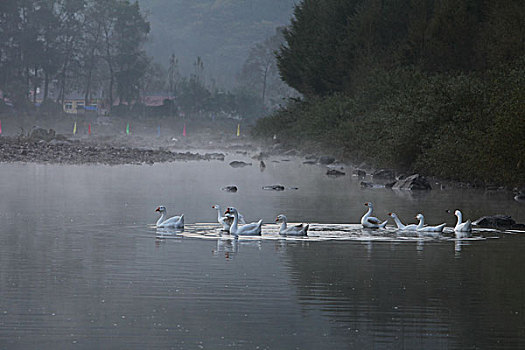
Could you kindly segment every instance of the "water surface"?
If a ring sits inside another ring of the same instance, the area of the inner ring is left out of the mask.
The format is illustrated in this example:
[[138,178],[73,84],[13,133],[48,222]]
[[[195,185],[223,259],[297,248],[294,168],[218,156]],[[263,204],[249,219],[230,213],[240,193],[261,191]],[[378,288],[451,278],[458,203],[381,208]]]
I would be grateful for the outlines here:
[[[475,191],[439,190],[416,194],[379,189],[361,189],[358,180],[349,176],[328,178],[324,169],[295,162],[268,162],[265,172],[254,166],[235,169],[229,167],[227,162],[186,162],[145,166],[67,166],[24,164],[0,164],[0,349],[206,349],[350,349],[446,349],[519,349],[525,347],[525,280],[523,276],[525,234],[476,229],[471,239],[456,240],[450,229],[456,220],[444,210],[461,208],[467,218],[475,218],[487,214],[507,213],[518,221],[525,222],[524,205],[516,202],[506,194]],[[376,216],[383,218],[393,210],[407,223],[419,212],[423,212],[429,224],[449,223],[446,232],[438,237],[421,237],[392,230],[363,230],[357,225],[368,200],[374,203]],[[263,237],[233,238],[219,232],[213,204],[237,206],[249,221],[264,220]],[[162,203],[172,215],[184,213],[187,223],[185,232],[157,232],[151,225],[158,219],[154,210]],[[278,213],[285,213],[292,222],[311,222],[312,229],[308,238],[279,238],[274,221]],[[277,192],[261,190],[261,186],[276,184],[299,188]],[[234,184],[240,189],[237,193],[226,193],[219,188]]]

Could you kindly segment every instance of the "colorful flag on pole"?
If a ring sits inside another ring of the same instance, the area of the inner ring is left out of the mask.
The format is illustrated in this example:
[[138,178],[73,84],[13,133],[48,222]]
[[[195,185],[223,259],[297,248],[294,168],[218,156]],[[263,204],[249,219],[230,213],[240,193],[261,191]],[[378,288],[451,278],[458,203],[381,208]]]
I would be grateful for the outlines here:
[[130,134],[130,130],[129,123],[127,123],[126,130],[126,134],[129,135]]
[[186,136],[186,126],[184,123],[183,132],[183,136]]
[[88,134],[91,135],[91,125],[89,122],[88,127]]
[[0,135],[2,133],[1,122],[0,120]]
[[240,135],[240,124],[238,124],[237,129],[237,137],[241,136]]
[[73,133],[73,135],[75,135],[77,131],[77,126],[76,122],[74,122]]

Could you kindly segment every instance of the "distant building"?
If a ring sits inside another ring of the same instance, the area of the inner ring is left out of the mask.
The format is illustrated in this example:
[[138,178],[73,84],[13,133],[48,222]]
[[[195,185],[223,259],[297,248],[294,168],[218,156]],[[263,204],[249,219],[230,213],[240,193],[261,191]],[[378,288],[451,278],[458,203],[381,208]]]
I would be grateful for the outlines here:
[[[65,96],[62,106],[63,111],[69,114],[81,114],[87,111],[101,115],[106,114],[103,108],[103,99],[99,97],[93,97],[86,106],[85,101],[85,97],[82,93],[74,92]],[[43,93],[37,88],[36,106],[40,106],[43,101]],[[48,93],[48,100],[56,101],[57,97],[55,93]]]

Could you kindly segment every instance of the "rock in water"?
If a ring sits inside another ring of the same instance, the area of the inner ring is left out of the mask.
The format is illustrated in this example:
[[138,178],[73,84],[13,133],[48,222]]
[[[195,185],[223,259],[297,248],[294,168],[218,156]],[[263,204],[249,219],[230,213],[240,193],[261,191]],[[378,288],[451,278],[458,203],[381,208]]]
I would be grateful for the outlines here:
[[396,181],[392,188],[392,189],[407,190],[431,190],[432,188],[428,181],[422,176],[418,174],[414,174],[405,178],[406,179]]
[[238,189],[237,188],[235,185],[230,185],[232,186],[227,186],[220,189],[227,192],[237,192]]
[[335,162],[335,158],[331,156],[325,156],[327,155],[319,157],[318,161],[320,164],[327,165],[331,164]]
[[395,175],[393,171],[389,169],[379,169],[372,174],[373,178],[384,179],[395,179]]
[[512,216],[497,214],[499,215],[485,216],[480,218],[472,223],[475,226],[483,227],[488,228],[508,228],[512,227],[517,223],[510,217]]
[[248,163],[241,161],[233,161],[229,163],[230,166],[236,168],[247,166],[251,166],[252,164],[253,163]]
[[344,176],[345,174],[346,173],[335,169],[328,169],[326,174],[330,176]]
[[362,178],[366,177],[366,171],[359,169],[355,169],[352,173],[360,178]]
[[284,191],[285,187],[282,185],[269,185],[267,186],[263,186],[262,189],[265,190],[283,191]]

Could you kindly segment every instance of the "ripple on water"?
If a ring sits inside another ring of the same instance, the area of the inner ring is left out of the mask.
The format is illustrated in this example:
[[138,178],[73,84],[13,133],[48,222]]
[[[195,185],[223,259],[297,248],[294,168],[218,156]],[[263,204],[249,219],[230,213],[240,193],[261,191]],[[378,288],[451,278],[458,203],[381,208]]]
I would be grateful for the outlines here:
[[419,232],[398,230],[393,228],[381,229],[365,229],[359,224],[324,224],[312,223],[308,232],[308,236],[283,236],[279,234],[280,225],[272,224],[264,224],[262,230],[263,234],[260,236],[241,236],[235,237],[226,232],[221,230],[217,224],[209,223],[197,223],[193,224],[186,224],[184,230],[162,229],[155,229],[155,226],[149,226],[148,231],[155,230],[155,237],[159,239],[173,239],[188,238],[230,240],[234,238],[240,241],[296,241],[300,242],[307,241],[313,242],[318,241],[373,241],[396,242],[443,241],[476,241],[499,238],[502,233],[515,233],[512,231],[500,231],[492,229],[474,229],[470,237],[456,237],[452,228],[445,228],[444,232],[439,234],[417,233]]

